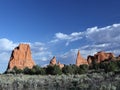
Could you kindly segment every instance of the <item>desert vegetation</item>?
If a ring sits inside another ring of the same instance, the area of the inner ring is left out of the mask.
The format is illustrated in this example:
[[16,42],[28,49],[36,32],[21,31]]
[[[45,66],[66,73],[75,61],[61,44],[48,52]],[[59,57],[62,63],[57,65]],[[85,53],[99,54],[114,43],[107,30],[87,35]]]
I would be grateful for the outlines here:
[[120,60],[104,60],[104,61],[99,63],[93,62],[89,65],[83,64],[84,65],[77,66],[74,64],[66,65],[65,64],[63,68],[61,68],[57,65],[52,66],[50,65],[49,65],[45,67],[41,67],[37,65],[30,69],[27,67],[22,70],[17,68],[16,66],[11,70],[7,70],[4,74],[0,75],[0,90],[32,90],[30,89],[37,90],[120,90]]
[[32,75],[16,74],[6,74],[0,75],[0,90],[31,90],[119,90],[120,88],[120,75],[113,72],[107,72],[109,73],[101,72],[91,72],[93,73],[79,74],[74,74],[64,75],[66,74],[58,75]]

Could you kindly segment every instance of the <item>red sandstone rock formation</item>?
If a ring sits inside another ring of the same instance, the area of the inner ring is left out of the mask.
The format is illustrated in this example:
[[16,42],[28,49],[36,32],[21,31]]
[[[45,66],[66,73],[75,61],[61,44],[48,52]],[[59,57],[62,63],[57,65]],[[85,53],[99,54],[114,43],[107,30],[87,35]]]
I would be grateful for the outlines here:
[[98,52],[98,53],[94,55],[94,57],[97,61],[99,64],[102,60],[103,61],[107,59],[111,59],[116,56],[112,53],[106,53],[102,51],[100,52]]
[[64,66],[64,64],[62,64],[58,61],[57,65],[61,68],[65,67]]
[[65,67],[64,66],[64,64],[61,64],[58,60],[58,63],[57,63],[55,55],[51,60],[49,65],[53,66],[56,65],[57,65],[61,68]]
[[116,56],[112,53],[107,53],[102,51],[97,53],[93,56],[88,56],[87,58],[88,64],[91,64],[94,60],[94,62],[99,63],[105,60],[109,60],[115,57]]
[[55,55],[51,60],[50,62],[51,63],[49,64],[53,66],[57,64]]
[[79,66],[84,64],[88,64],[87,61],[88,60],[86,60],[80,55],[80,51],[78,51],[76,62],[76,65]]
[[8,66],[8,69],[11,70],[16,66],[18,69],[24,69],[25,67],[32,68],[35,64],[32,58],[31,53],[30,46],[27,44],[20,44],[19,46],[15,48],[12,52]]

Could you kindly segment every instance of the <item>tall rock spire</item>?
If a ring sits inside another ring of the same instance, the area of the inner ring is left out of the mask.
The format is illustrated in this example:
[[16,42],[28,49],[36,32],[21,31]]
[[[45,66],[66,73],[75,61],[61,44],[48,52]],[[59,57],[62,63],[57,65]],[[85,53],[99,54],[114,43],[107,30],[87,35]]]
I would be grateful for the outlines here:
[[79,49],[78,51],[76,61],[76,65],[79,66],[83,64],[89,64],[86,62],[88,61],[84,59],[81,55]]
[[35,64],[35,63],[32,58],[31,52],[29,44],[20,44],[19,46],[15,48],[12,52],[8,66],[8,70],[9,68],[10,70],[14,68],[15,66],[19,69],[24,69],[25,67],[32,68]]
[[50,64],[51,66],[52,64],[52,66],[57,64],[56,57],[55,56],[51,59]]
[[64,66],[64,64],[61,64],[58,60],[58,64],[55,56],[50,60],[50,64],[48,64],[52,66],[56,65],[60,67],[61,68],[65,67]]

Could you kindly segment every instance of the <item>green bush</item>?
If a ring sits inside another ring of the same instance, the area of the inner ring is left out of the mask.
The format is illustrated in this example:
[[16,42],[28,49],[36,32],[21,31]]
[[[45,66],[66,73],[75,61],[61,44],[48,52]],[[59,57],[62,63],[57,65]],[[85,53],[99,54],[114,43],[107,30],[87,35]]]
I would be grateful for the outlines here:
[[28,74],[32,75],[33,73],[33,71],[27,67],[25,68],[24,68],[23,72],[24,74]]
[[24,74],[37,75],[44,75],[45,73],[45,69],[40,67],[41,66],[35,65],[35,67],[34,65],[32,69],[27,68],[29,67],[24,68],[23,72]]
[[13,68],[13,72],[14,70],[16,74],[19,74],[23,72],[20,68],[19,70],[16,66]]
[[32,70],[34,75],[35,73],[36,75],[41,74],[41,67],[37,65],[35,66],[33,66]]
[[56,65],[52,66],[48,65],[46,69],[46,74],[57,75],[58,73],[58,75],[62,74],[62,71],[59,66]]
[[72,65],[73,73],[74,74],[78,74],[79,70],[79,67],[74,64]]
[[80,65],[78,71],[79,75],[80,74],[88,73],[87,72],[89,68],[88,65],[84,64],[85,65]]
[[72,65],[66,65],[62,68],[62,72],[65,74],[73,74],[74,72],[74,68],[73,70]]
[[45,75],[46,73],[46,68],[42,68],[40,69],[41,71],[41,75]]
[[4,75],[5,74],[10,74],[8,73],[13,74],[18,74],[23,73],[23,70],[19,69],[15,66],[12,70],[9,70],[5,71]]
[[97,63],[97,60],[93,60],[93,61],[89,67],[89,69],[91,69],[98,70],[99,68],[99,63]]
[[116,62],[114,61],[112,61],[108,63],[105,68],[105,72],[111,72],[112,71],[113,72],[118,70],[119,68]]

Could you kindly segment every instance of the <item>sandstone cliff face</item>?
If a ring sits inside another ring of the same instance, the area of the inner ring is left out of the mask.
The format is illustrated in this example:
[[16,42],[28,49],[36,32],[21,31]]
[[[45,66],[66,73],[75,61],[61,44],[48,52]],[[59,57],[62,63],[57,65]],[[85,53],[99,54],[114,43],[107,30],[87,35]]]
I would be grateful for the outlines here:
[[87,58],[88,64],[90,64],[94,61],[97,63],[99,63],[105,60],[114,58],[116,56],[112,53],[107,53],[102,51],[97,53],[93,56],[88,56]]
[[56,59],[55,55],[51,60],[49,65],[53,66],[56,65],[57,65],[61,68],[65,67],[64,66],[64,64],[61,64],[58,60],[58,64]]
[[79,66],[84,64],[88,64],[87,60],[86,60],[80,55],[80,51],[78,51],[76,62],[76,65]]
[[9,68],[10,70],[14,68],[15,66],[20,69],[24,69],[25,67],[32,68],[35,64],[32,58],[31,53],[30,46],[27,44],[20,44],[19,46],[15,48],[12,52],[8,66],[8,70]]
[[102,51],[103,52],[98,52],[98,53],[94,55],[95,59],[97,59],[97,62],[100,63],[100,62],[105,60],[108,59],[113,59],[111,58],[115,57],[115,55],[111,53],[106,53]]

